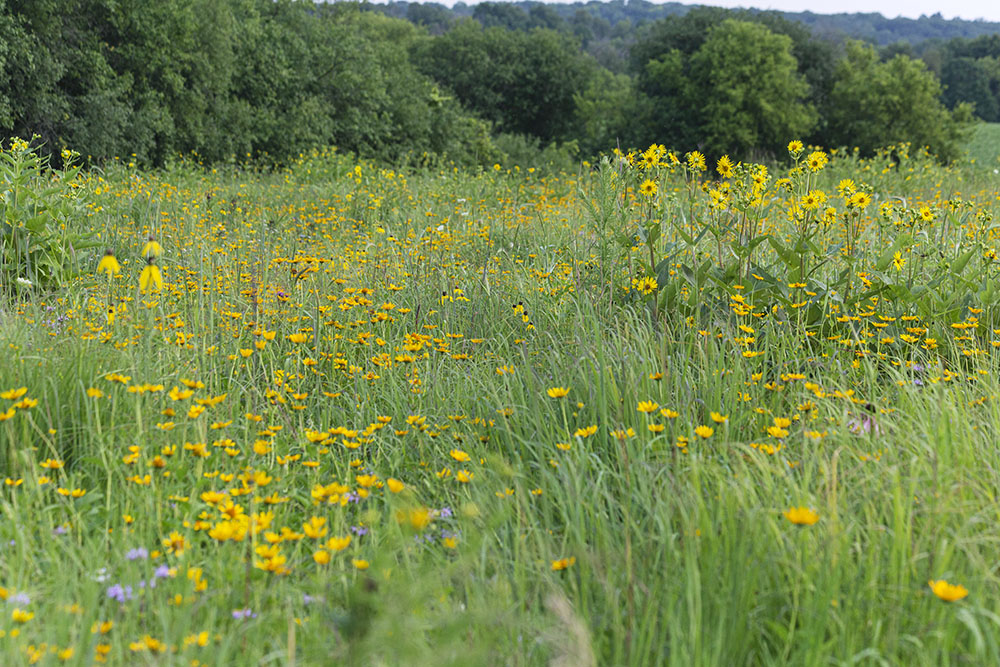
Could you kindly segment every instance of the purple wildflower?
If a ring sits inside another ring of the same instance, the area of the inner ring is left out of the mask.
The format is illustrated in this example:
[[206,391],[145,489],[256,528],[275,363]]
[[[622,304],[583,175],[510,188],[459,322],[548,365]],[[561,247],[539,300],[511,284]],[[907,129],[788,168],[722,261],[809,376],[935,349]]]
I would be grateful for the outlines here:
[[143,547],[139,547],[134,549],[130,550],[126,553],[126,560],[133,561],[139,559],[144,559],[148,558],[149,554],[148,550]]
[[132,599],[133,595],[133,588],[129,585],[124,587],[120,584],[115,584],[107,589],[106,593],[109,598],[114,599],[121,603]]

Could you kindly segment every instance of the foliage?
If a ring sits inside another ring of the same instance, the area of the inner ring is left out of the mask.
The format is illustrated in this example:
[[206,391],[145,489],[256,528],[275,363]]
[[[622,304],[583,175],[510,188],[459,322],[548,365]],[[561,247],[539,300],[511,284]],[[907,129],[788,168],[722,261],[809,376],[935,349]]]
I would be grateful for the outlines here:
[[704,83],[696,88],[692,97],[703,100],[702,113],[704,120],[701,126],[706,148],[715,155],[730,150],[739,155],[747,155],[751,150],[778,151],[789,136],[800,136],[808,133],[815,121],[815,111],[804,103],[809,87],[796,73],[796,62],[791,53],[791,39],[771,33],[766,27],[750,23],[727,20],[711,30],[705,42],[691,58],[691,80]]
[[414,47],[413,58],[421,72],[434,78],[460,100],[464,106],[492,122],[498,131],[531,135],[545,142],[569,138],[573,119],[573,95],[585,85],[592,68],[591,62],[581,55],[570,38],[548,29],[536,29],[530,32],[517,32],[498,27],[484,28],[474,21],[464,21],[442,36],[420,42]]
[[635,127],[635,119],[641,112],[631,78],[624,74],[615,74],[602,68],[595,73],[581,90],[574,94],[574,137],[578,140],[582,154],[586,156],[597,155],[609,145],[621,144],[627,146],[636,145],[640,134]]
[[196,152],[200,159],[214,162],[253,159],[283,161],[313,147],[335,144],[342,149],[397,162],[420,161],[424,154],[449,155],[455,160],[473,162],[481,158],[486,127],[463,111],[455,101],[438,94],[431,80],[415,72],[406,50],[418,32],[410,24],[343,7],[320,9],[308,2],[173,0],[150,7],[131,1],[12,3],[4,12],[0,28],[8,37],[10,55],[4,60],[5,103],[0,103],[0,126],[16,132],[35,131],[48,146],[80,145],[88,157],[98,161],[134,154],[140,162],[161,165],[181,154]]
[[943,89],[942,101],[949,109],[953,109],[960,103],[970,104],[978,117],[987,122],[1000,122],[1000,104],[995,92],[1000,86],[1000,67],[996,67],[1000,60],[994,59],[974,60],[970,58],[959,57],[948,61],[940,75]]
[[[768,13],[787,21],[802,24],[811,32],[824,39],[841,39],[845,36],[882,46],[897,42],[915,43],[956,39],[972,39],[1000,32],[1000,23],[979,20],[945,19],[939,13],[914,19],[902,17],[890,18],[875,12],[853,13],[775,12],[755,12]],[[530,22],[528,18],[541,7],[551,10],[562,19],[572,23],[574,27],[586,25],[596,26],[600,33],[610,32],[613,26],[625,25],[628,30],[698,10],[697,6],[675,2],[658,3],[642,0],[595,2],[571,2],[548,5],[534,0],[520,0],[506,4],[510,7],[502,12],[518,17],[508,25],[515,26]],[[403,0],[371,5],[371,9],[402,18],[411,8],[422,4]],[[481,3],[472,5],[460,1],[448,12],[455,17],[474,16]],[[427,3],[443,10],[445,5]]]
[[495,137],[494,144],[501,155],[497,158],[505,166],[510,168],[539,169],[548,174],[555,174],[572,171],[575,167],[578,148],[575,143],[562,143],[554,142],[544,145],[535,137],[511,134],[500,134]]
[[909,141],[918,146],[926,146],[945,160],[957,157],[964,131],[971,119],[970,109],[962,107],[950,113],[940,101],[940,84],[921,62],[913,60],[904,55],[898,55],[888,62],[880,63],[874,48],[853,41],[848,46],[845,58],[838,66],[835,82],[831,90],[828,117],[828,136],[831,144],[846,146],[856,146],[869,153],[888,143]]
[[943,86],[942,101],[951,109],[964,102],[972,104],[978,117],[987,121],[1000,121],[1000,35],[991,35],[969,40],[955,39],[942,43],[938,42],[920,45],[915,49],[909,49],[911,55],[919,55],[939,77]]
[[65,167],[58,171],[50,170],[47,158],[38,154],[37,148],[25,140],[14,138],[0,153],[0,295],[10,297],[19,291],[29,291],[33,286],[46,291],[63,285],[78,274],[82,262],[90,259],[91,254],[84,251],[97,245],[96,232],[79,229],[77,221],[86,210],[87,200],[86,191],[78,178],[80,167],[73,164],[77,156],[64,150]]
[[809,87],[798,74],[795,60],[791,53],[792,40],[785,36],[774,34],[763,25],[726,19],[703,34],[694,23],[687,34],[692,43],[679,35],[675,41],[689,49],[699,44],[690,54],[677,47],[646,64],[642,80],[651,107],[646,131],[665,134],[670,144],[691,145],[697,136],[704,149],[714,155],[729,150],[742,157],[753,150],[774,152],[781,148],[786,136],[806,134],[815,122],[815,112],[805,102]]
[[[781,13],[644,3],[550,6],[538,3],[457,5],[315,3],[308,0],[167,0],[150,7],[137,0],[1,0],[0,13],[0,130],[21,136],[38,135],[49,158],[58,166],[60,146],[75,145],[88,163],[103,164],[116,157],[158,167],[182,158],[204,163],[284,165],[301,154],[333,145],[342,151],[397,164],[455,163],[489,165],[498,157],[490,135],[513,134],[537,138],[539,146],[575,142],[581,157],[592,158],[609,145],[638,146],[661,140],[672,145],[752,154],[776,153],[785,134],[823,145],[847,140],[842,104],[851,97],[842,81],[836,100],[832,93],[844,50],[839,40]],[[996,35],[891,46],[883,53],[921,56],[944,85],[921,94],[927,101],[936,96],[961,117],[973,103],[980,118],[992,119],[1000,108],[1000,54]],[[954,156],[949,124],[935,137],[909,133],[921,123],[885,124],[886,114],[878,111],[862,119],[866,149],[902,140],[942,144],[945,158]],[[909,68],[894,65],[884,72],[887,86],[908,87]],[[756,91],[748,75],[766,84]],[[732,28],[730,20],[757,26]]]

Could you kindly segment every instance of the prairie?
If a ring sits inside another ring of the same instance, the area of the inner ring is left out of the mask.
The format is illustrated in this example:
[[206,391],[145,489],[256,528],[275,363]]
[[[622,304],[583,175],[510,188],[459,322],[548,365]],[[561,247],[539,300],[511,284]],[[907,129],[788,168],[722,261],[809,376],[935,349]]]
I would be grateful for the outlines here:
[[743,164],[660,148],[608,156],[569,175],[526,168],[392,170],[328,150],[304,154],[284,169],[208,168],[189,160],[152,172],[118,160],[101,170],[50,170],[26,142],[3,150],[5,221],[0,254],[0,453],[5,479],[0,491],[0,653],[5,664],[457,664],[666,665],[995,664],[1000,661],[998,573],[1000,266],[997,261],[997,177],[979,165],[942,166],[922,152],[898,145],[868,159],[792,143],[779,164]]

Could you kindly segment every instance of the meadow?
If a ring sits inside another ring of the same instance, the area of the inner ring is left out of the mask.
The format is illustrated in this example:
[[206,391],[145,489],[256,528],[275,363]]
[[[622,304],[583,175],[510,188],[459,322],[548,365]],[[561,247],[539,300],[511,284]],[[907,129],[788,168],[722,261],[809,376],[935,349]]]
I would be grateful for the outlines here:
[[4,209],[0,250],[0,452],[4,481],[0,489],[0,660],[3,664],[274,665],[983,665],[1000,663],[1000,355],[999,177],[975,164],[944,165],[905,145],[866,158],[792,143],[778,164],[746,164],[663,148],[610,155],[569,175],[526,168],[391,170],[330,150],[305,153],[283,169],[199,165],[195,155],[152,173],[121,159],[98,169],[49,167],[26,141],[10,141],[0,154]]
[[968,156],[984,168],[1000,168],[1000,123],[979,123],[973,128],[968,141]]

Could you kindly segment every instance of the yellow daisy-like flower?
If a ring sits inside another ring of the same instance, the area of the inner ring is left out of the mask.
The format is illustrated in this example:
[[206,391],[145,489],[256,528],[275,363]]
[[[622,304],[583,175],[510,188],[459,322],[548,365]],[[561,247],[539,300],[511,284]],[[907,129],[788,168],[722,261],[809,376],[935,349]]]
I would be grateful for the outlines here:
[[810,171],[817,172],[823,169],[827,165],[829,158],[825,152],[821,151],[813,151],[807,158],[807,164]]
[[655,401],[649,400],[651,401],[640,401],[637,407],[637,411],[645,414],[649,414],[657,410],[659,406]]
[[329,539],[325,546],[330,551],[338,552],[347,548],[350,544],[352,539],[350,535],[346,536],[340,537],[333,537]]
[[894,253],[893,262],[892,262],[895,269],[898,271],[902,270],[906,260],[902,256],[901,252],[898,251]]
[[781,439],[788,436],[789,431],[779,426],[768,426],[766,430],[769,435],[775,438]]
[[706,439],[711,437],[714,433],[714,429],[708,426],[704,425],[700,425],[695,428],[695,434],[702,438]]
[[793,507],[784,512],[784,516],[791,522],[796,525],[814,525],[819,519],[818,513],[811,509],[806,507]]
[[804,209],[809,210],[815,209],[824,204],[827,198],[825,193],[820,190],[812,190],[802,199],[801,204]]
[[855,182],[851,179],[841,179],[836,187],[838,194],[843,197],[849,197],[856,189]]
[[11,616],[13,621],[17,623],[25,623],[29,621],[34,617],[34,613],[24,611],[16,607],[12,612]]
[[551,561],[551,569],[554,571],[559,571],[564,570],[575,564],[575,557],[570,557],[566,558],[562,558]]
[[852,208],[863,209],[867,207],[871,203],[872,199],[870,194],[863,192],[855,192],[850,198],[847,205]]
[[639,191],[645,196],[650,197],[656,194],[658,187],[656,183],[650,179],[646,179],[639,187]]
[[644,295],[648,295],[656,291],[658,287],[658,283],[655,277],[643,277],[641,278],[633,279],[633,288]]
[[706,171],[706,165],[705,156],[698,151],[693,151],[686,154],[687,167],[694,171]]
[[733,174],[733,164],[728,155],[724,155],[717,161],[717,165],[716,169],[720,176],[724,178],[730,178]]
[[568,395],[570,389],[566,387],[552,387],[547,390],[547,395],[551,398],[562,398]]
[[939,598],[947,602],[953,602],[962,599],[968,595],[968,591],[964,586],[951,584],[944,579],[935,581],[931,579],[928,584],[934,594]]

